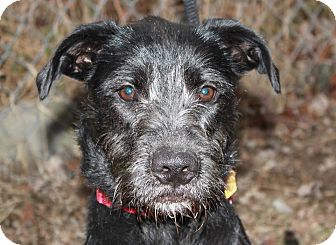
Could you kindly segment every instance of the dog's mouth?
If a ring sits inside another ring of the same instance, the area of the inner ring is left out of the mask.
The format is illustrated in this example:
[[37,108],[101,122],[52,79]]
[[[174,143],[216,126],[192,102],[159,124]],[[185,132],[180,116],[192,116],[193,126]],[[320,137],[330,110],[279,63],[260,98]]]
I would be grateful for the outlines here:
[[139,203],[138,206],[144,215],[141,215],[148,218],[152,218],[164,220],[168,218],[172,218],[175,219],[179,217],[196,218],[204,216],[207,211],[213,208],[217,208],[217,199],[208,198],[202,199],[194,197],[186,192],[182,192],[178,191],[174,192],[170,191],[168,192],[162,193],[148,202]]
[[188,198],[184,197],[181,195],[165,195],[163,196],[159,196],[161,197],[157,198],[156,203],[177,203],[175,204],[182,203],[190,202],[192,201]]

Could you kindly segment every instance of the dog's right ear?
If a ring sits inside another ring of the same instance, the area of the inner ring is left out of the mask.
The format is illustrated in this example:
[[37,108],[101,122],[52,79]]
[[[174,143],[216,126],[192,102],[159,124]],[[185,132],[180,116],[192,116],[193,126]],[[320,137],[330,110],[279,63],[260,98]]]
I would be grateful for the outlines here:
[[280,94],[281,90],[279,72],[273,62],[265,41],[257,34],[252,30],[244,26],[237,21],[226,19],[210,19],[205,21],[201,27],[205,29],[205,38],[207,39],[210,37],[220,44],[220,47],[230,63],[232,69],[236,74],[240,76],[249,71],[255,69],[261,74],[267,74],[270,82],[275,92]]
[[73,31],[66,39],[64,39],[55,52],[54,55],[38,74],[36,80],[40,99],[42,100],[48,96],[51,87],[53,83],[59,76],[63,74],[74,79],[84,81],[93,73],[96,65],[95,65],[98,55],[103,51],[104,47],[108,42],[121,28],[111,21],[104,21],[80,26]]

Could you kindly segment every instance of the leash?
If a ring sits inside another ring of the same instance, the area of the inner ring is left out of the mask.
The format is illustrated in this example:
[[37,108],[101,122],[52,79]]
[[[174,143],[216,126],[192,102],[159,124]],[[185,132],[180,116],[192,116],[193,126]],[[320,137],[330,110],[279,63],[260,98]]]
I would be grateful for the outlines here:
[[188,23],[195,26],[199,25],[200,22],[198,13],[197,4],[196,0],[184,0],[185,17]]

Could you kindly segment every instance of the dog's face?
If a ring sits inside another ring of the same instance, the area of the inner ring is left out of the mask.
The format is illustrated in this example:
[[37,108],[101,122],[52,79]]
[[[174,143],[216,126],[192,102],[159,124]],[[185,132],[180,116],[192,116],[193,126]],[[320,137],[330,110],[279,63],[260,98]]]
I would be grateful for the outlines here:
[[63,74],[85,82],[88,88],[88,98],[83,105],[78,133],[84,157],[82,169],[92,186],[103,189],[115,202],[168,214],[198,212],[200,208],[209,208],[222,200],[227,172],[234,167],[235,156],[234,143],[234,129],[236,118],[236,106],[235,91],[239,78],[249,70],[256,69],[263,74],[267,74],[272,85],[276,92],[280,92],[280,87],[278,74],[263,40],[253,32],[237,22],[229,20],[209,20],[198,27],[176,24],[152,17],[121,28],[112,22],[103,22],[81,26],[62,42],[56,51],[54,56],[38,75],[37,82],[41,100],[47,96],[51,85],[58,76]]

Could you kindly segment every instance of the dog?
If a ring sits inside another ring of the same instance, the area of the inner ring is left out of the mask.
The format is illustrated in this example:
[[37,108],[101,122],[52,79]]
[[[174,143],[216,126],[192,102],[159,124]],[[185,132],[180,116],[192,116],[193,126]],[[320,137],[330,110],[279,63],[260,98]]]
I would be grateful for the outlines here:
[[226,193],[237,162],[235,127],[238,117],[236,92],[239,79],[247,72],[255,69],[261,74],[265,74],[276,93],[280,93],[279,72],[272,59],[265,42],[258,34],[234,20],[222,19],[208,19],[199,25],[177,24],[158,17],[149,17],[121,27],[112,21],[104,21],[80,26],[59,45],[50,61],[40,71],[36,79],[40,100],[46,99],[53,82],[62,75],[85,82],[88,94],[79,109],[79,122],[76,130],[83,157],[80,169],[94,191],[90,199],[86,244],[228,244],[250,244],[249,239]]

